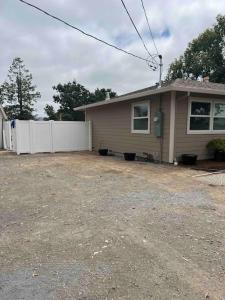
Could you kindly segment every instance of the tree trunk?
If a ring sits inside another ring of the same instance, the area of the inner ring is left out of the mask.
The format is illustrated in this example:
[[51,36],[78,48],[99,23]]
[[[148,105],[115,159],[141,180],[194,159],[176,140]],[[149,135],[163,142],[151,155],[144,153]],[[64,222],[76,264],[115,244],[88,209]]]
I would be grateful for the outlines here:
[[18,92],[17,90],[18,96],[18,101],[19,105],[20,117],[22,116],[23,108],[22,98],[21,83],[21,77],[20,79],[18,75],[17,78],[17,86]]

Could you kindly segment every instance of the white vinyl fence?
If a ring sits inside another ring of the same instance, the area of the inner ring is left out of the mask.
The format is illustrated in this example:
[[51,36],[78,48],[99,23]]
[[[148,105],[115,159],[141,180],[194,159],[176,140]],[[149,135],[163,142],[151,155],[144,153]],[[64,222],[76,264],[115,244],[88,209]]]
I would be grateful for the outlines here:
[[33,153],[54,152],[73,151],[92,150],[92,139],[91,124],[90,122],[74,121],[28,121],[16,120],[13,128],[10,121],[5,122],[4,127],[5,143],[5,148],[14,151],[18,154],[25,153]]
[[8,150],[12,150],[12,137],[11,122],[9,121],[4,121],[3,124],[3,148]]

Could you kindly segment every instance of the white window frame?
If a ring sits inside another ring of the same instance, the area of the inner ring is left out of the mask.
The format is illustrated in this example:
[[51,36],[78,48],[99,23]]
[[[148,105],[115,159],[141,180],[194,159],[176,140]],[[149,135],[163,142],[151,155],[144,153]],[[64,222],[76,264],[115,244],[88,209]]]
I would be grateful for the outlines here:
[[[215,117],[216,119],[216,116],[214,116],[214,105],[217,103],[224,103],[225,105],[225,99],[208,99],[195,97],[191,97],[189,100],[188,107],[187,127],[187,134],[224,134],[225,132],[225,130],[214,130],[213,127],[213,123]],[[190,130],[190,118],[193,117],[207,117],[210,119],[210,123],[209,130]],[[199,102],[210,103],[210,114],[208,115],[192,115],[191,112],[191,108],[192,102]],[[217,117],[220,118],[225,118],[225,117]]]
[[[142,134],[149,134],[150,132],[150,101],[141,101],[143,102],[138,102],[132,103],[131,108],[131,133]],[[142,104],[147,105],[148,109],[148,113],[147,116],[141,117],[134,117],[134,107],[138,105],[144,105]],[[137,119],[145,119],[148,118],[148,129],[146,130],[135,130],[134,127],[134,120]]]
[[215,108],[215,104],[225,104],[225,100],[221,101],[220,102],[217,98],[217,100],[214,100],[213,105],[212,120],[212,128],[213,132],[219,133],[223,132],[221,133],[225,133],[225,130],[214,130],[213,127],[214,122],[214,118],[224,118],[225,120],[225,116],[215,116],[214,112]]

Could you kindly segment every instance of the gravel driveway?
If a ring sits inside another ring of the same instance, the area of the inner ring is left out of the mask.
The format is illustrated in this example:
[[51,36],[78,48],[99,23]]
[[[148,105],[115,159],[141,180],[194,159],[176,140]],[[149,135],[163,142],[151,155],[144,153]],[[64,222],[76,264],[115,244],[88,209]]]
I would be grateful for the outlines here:
[[29,300],[76,299],[84,300],[119,299],[132,299],[136,300],[155,299],[188,299],[192,300],[211,299],[225,300],[225,186],[216,187],[192,177],[199,172],[175,167],[135,162],[126,162],[116,157],[101,157],[87,153],[48,154],[38,155],[15,155],[0,153],[0,300],[23,299]]

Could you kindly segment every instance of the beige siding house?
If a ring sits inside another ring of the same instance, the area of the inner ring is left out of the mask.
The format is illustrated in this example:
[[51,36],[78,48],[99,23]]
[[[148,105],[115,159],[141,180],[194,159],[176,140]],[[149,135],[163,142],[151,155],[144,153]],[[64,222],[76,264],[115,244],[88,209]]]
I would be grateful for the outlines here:
[[93,150],[96,151],[100,148],[107,148],[115,153],[134,152],[139,156],[144,156],[146,152],[151,155],[156,160],[173,163],[174,159],[179,160],[182,154],[197,154],[199,159],[203,159],[210,158],[205,145],[213,138],[225,138],[225,85],[188,80],[177,79],[173,82],[160,88],[148,88],[100,102],[76,108],[73,110],[85,110],[86,120],[92,121],[92,132]]

